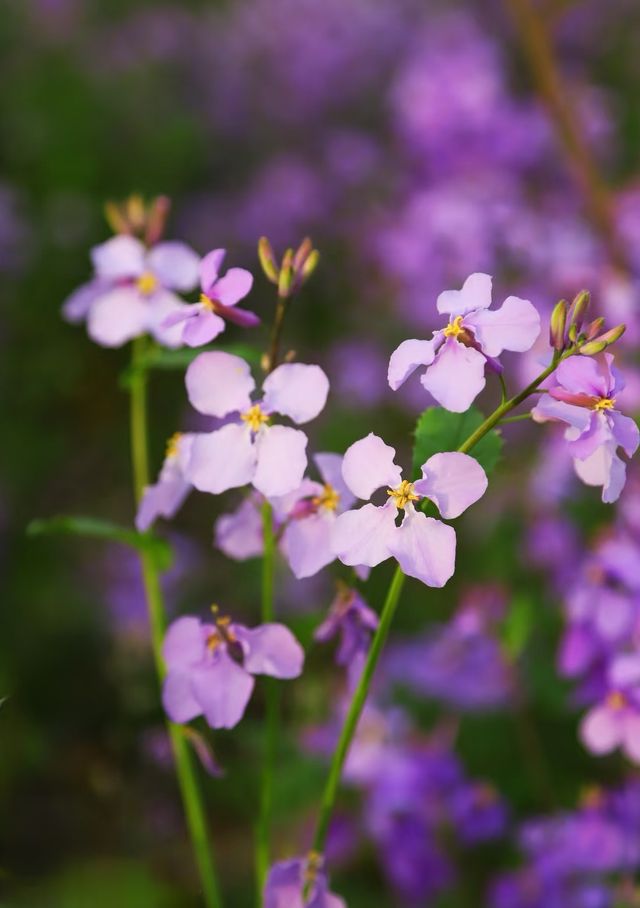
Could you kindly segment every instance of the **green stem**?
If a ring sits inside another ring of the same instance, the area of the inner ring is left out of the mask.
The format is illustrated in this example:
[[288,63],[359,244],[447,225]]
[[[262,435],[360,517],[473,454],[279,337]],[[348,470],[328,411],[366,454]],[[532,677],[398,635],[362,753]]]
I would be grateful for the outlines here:
[[[313,851],[321,854],[324,850],[328,829],[336,801],[342,770],[367,699],[371,682],[381,653],[387,638],[406,576],[398,565],[394,573],[381,614],[378,627],[372,641],[364,668],[350,704],[332,760],[320,807],[320,811],[312,846]],[[502,403],[465,441],[457,450],[462,453],[467,453],[510,411],[535,392],[538,387],[557,367],[561,357],[555,356],[551,364],[520,393]]]
[[[221,908],[222,903],[213,861],[202,800],[192,753],[179,725],[168,723],[168,727],[183,806],[200,876],[206,908]],[[145,338],[139,338],[133,341],[132,362],[132,374],[130,388],[130,428],[133,481],[135,499],[138,503],[149,480],[147,422],[147,378],[143,365],[147,343]],[[166,616],[159,574],[152,556],[143,550],[140,554],[144,586],[150,622],[153,655],[159,680],[164,677],[165,668],[162,656],[162,645],[166,623]]]
[[372,679],[382,650],[387,638],[406,577],[399,566],[394,573],[382,611],[379,624],[371,644],[364,667],[347,713],[332,761],[321,804],[320,814],[313,842],[313,850],[319,853],[323,853],[327,834],[337,795],[342,769],[345,761],[362,712],[366,702]]
[[519,422],[529,420],[531,419],[531,413],[526,413],[524,414],[519,414],[511,417],[507,417],[503,418],[499,421],[499,425],[501,425]]
[[[257,904],[258,908],[262,905],[262,895],[270,861],[270,832],[273,796],[273,780],[276,761],[279,726],[279,688],[275,679],[266,677],[263,682],[265,691],[266,716],[265,725],[264,758],[261,783],[260,804],[256,838],[256,866]],[[274,616],[274,592],[275,540],[272,509],[269,503],[265,502],[262,508],[262,518],[264,545],[262,565],[262,596],[261,619],[263,623],[273,622]]]

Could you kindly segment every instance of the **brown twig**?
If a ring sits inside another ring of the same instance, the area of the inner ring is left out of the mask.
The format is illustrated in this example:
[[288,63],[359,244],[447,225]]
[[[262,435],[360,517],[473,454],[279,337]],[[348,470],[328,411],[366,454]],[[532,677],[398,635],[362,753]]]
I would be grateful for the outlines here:
[[613,213],[610,192],[600,173],[598,166],[583,136],[565,89],[560,71],[557,65],[550,36],[544,18],[529,0],[505,0],[513,18],[533,77],[540,95],[547,107],[551,118],[582,193],[587,211],[593,225],[601,237],[613,265],[627,274],[632,270],[627,253],[619,234]]

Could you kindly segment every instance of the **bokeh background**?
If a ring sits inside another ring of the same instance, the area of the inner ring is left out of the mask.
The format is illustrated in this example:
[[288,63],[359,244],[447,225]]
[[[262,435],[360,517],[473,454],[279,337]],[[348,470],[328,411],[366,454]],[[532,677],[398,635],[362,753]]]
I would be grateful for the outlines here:
[[[606,189],[605,224],[592,205],[594,188],[540,93],[527,54],[527,31],[508,3],[393,0],[151,0],[4,0],[0,5],[0,268],[1,474],[0,753],[0,893],[10,908],[197,907],[199,900],[158,701],[138,566],[133,553],[113,545],[72,538],[27,538],[29,520],[61,513],[90,514],[126,524],[132,520],[126,394],[121,379],[129,352],[103,350],[59,316],[63,300],[89,273],[88,248],[108,237],[102,203],[137,192],[172,196],[169,237],[185,239],[201,252],[220,246],[257,276],[252,307],[269,323],[273,289],[257,271],[256,240],[265,233],[280,252],[309,234],[322,254],[321,265],[291,311],[286,340],[303,361],[321,361],[333,383],[329,407],[311,431],[315,449],[338,451],[373,429],[409,456],[414,419],[427,402],[413,383],[397,396],[386,388],[386,359],[396,343],[434,327],[434,297],[478,269],[493,274],[496,299],[511,293],[531,298],[545,314],[556,300],[588,286],[596,313],[629,325],[624,344],[631,411],[639,400],[637,278],[640,261],[640,8],[631,0],[530,0],[551,44],[574,129]],[[398,634],[417,643],[416,662],[425,659],[424,634],[446,626],[470,596],[500,603],[488,639],[507,634],[529,716],[544,752],[538,755],[512,706],[512,676],[485,679],[490,691],[479,704],[469,690],[497,658],[493,649],[471,670],[454,644],[432,679],[391,697],[409,712],[417,735],[457,754],[467,778],[487,780],[506,800],[502,838],[474,849],[452,842],[448,823],[438,842],[447,860],[418,849],[419,833],[377,834],[357,786],[349,791],[334,846],[333,884],[352,908],[425,905],[447,908],[489,904],[492,879],[520,863],[518,823],[549,808],[573,808],[584,786],[621,780],[618,760],[593,761],[576,740],[577,706],[556,667],[564,598],[585,549],[615,518],[593,492],[577,485],[555,434],[516,425],[505,430],[506,452],[487,499],[459,523],[459,573],[443,592],[410,584],[398,618]],[[309,729],[329,720],[345,683],[329,649],[313,643],[312,633],[333,597],[333,573],[296,583],[281,566],[277,609],[309,647],[306,676],[286,690],[287,735],[283,742],[277,794],[276,854],[286,856],[308,839],[324,774],[324,761],[309,743]],[[251,904],[251,835],[256,811],[262,704],[259,694],[241,727],[211,739],[225,778],[202,777],[229,907]],[[258,564],[235,565],[211,546],[213,518],[238,504],[230,492],[221,499],[194,495],[166,532],[178,553],[165,585],[172,613],[203,610],[214,599],[252,624],[258,617]],[[187,406],[181,373],[166,371],[152,378],[152,453],[157,469],[170,433],[197,425]],[[508,364],[513,387],[537,371],[544,344]],[[368,603],[378,609],[389,573],[382,566],[363,590]],[[267,331],[260,330],[238,338],[264,349]],[[480,405],[490,406],[500,392],[491,385]],[[411,878],[417,867],[430,878],[426,888]],[[460,661],[466,688],[453,693]],[[389,659],[388,678],[403,674]]]

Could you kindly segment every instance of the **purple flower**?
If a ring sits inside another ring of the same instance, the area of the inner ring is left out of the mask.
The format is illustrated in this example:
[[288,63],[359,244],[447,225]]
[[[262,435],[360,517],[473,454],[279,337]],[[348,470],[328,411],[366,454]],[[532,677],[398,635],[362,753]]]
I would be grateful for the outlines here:
[[531,412],[535,421],[557,420],[569,424],[565,434],[577,474],[586,485],[602,486],[602,500],[607,503],[616,501],[624,487],[626,476],[626,465],[616,452],[620,446],[630,458],[635,452],[640,440],[640,433],[634,420],[621,414],[616,408],[616,397],[625,387],[620,373],[613,366],[613,355],[605,354],[595,357],[574,356],[560,363],[555,374],[556,383]]
[[175,433],[168,442],[166,456],[157,483],[146,487],[139,505],[135,521],[136,527],[140,532],[147,531],[159,516],[169,519],[173,518],[184,502],[192,487],[186,475],[194,434]]
[[241,503],[235,511],[230,513],[221,515],[215,523],[214,534],[214,543],[227,557],[240,561],[260,556],[264,548],[264,541],[261,515],[260,510],[264,499],[259,493],[252,491]]
[[444,291],[437,299],[437,312],[449,314],[451,320],[445,328],[434,332],[431,340],[406,340],[394,351],[389,362],[388,379],[391,388],[396,391],[420,365],[428,366],[421,379],[422,384],[443,407],[454,412],[462,412],[468,409],[485,385],[484,369],[487,362],[495,369],[501,368],[494,358],[505,350],[524,352],[531,348],[540,333],[540,316],[530,301],[511,296],[496,310],[490,310],[492,278],[487,274],[473,273],[465,282],[461,290]]
[[458,835],[465,845],[472,845],[490,840],[502,835],[506,828],[507,814],[505,804],[493,786],[487,783],[464,783],[452,793],[449,806]]
[[215,623],[206,623],[195,617],[181,617],[171,624],[166,634],[162,650],[167,669],[162,695],[164,709],[172,721],[183,724],[203,714],[211,728],[232,728],[241,720],[253,689],[255,674],[263,674],[282,679],[298,678],[302,670],[304,653],[292,633],[282,624],[264,624],[251,629],[231,622],[225,617],[215,617]]
[[[306,859],[293,859],[276,863],[269,871],[264,890],[264,908],[347,908],[344,900],[329,891],[327,876],[322,868],[323,862],[321,857],[312,851]],[[304,898],[304,888],[309,885],[308,897]]]
[[339,634],[340,642],[336,655],[336,662],[347,669],[350,684],[352,688],[359,678],[370,644],[371,637],[378,626],[378,615],[367,606],[356,590],[342,585],[330,607],[329,614],[314,633],[314,640],[325,643]]
[[335,554],[332,548],[332,533],[338,515],[351,507],[355,499],[342,477],[342,456],[331,453],[316,454],[314,460],[322,479],[322,483],[304,480],[300,488],[283,499],[274,499],[274,512],[283,524],[280,548],[296,578],[301,579],[312,576],[335,559]]
[[220,278],[219,272],[226,253],[224,249],[216,249],[207,254],[200,264],[200,279],[201,293],[199,302],[169,315],[161,327],[168,328],[182,323],[181,340],[190,347],[197,347],[208,343],[225,330],[225,320],[244,327],[252,327],[260,323],[260,319],[251,312],[236,307],[237,303],[249,293],[253,284],[253,278],[250,272],[241,268],[231,268]]
[[118,235],[91,250],[95,274],[94,279],[76,290],[63,305],[63,314],[70,322],[80,322],[86,318],[89,336],[102,346],[117,347],[142,334],[151,333],[158,342],[168,347],[178,347],[181,342],[179,329],[165,327],[164,323],[169,315],[181,310],[185,305],[173,291],[188,292],[196,286],[198,278],[199,256],[186,244],[179,242],[162,242],[148,250],[140,240],[128,235]]
[[591,753],[600,756],[610,753],[619,747],[633,763],[640,763],[640,699],[637,693],[617,688],[610,691],[605,700],[590,709],[583,718],[580,728],[580,736],[584,744]]
[[197,435],[193,442],[188,477],[197,489],[215,494],[250,483],[266,496],[280,496],[292,491],[300,485],[307,465],[306,447],[308,438],[302,431],[281,425],[271,425],[272,414],[278,413],[298,424],[306,423],[316,417],[324,407],[330,384],[323,370],[317,365],[285,364],[275,369],[263,382],[263,398],[253,404],[250,396],[255,386],[248,364],[238,356],[216,351],[200,354],[187,369],[186,382],[190,403],[201,413],[222,418],[233,415],[232,419],[214,432]]
[[[346,452],[343,463],[343,477],[350,490],[360,499],[369,499],[376,490],[387,485],[387,501],[379,506],[372,503],[338,516],[334,525],[333,546],[338,557],[347,565],[363,564],[373,567],[391,557],[396,558],[405,574],[421,580],[429,586],[442,587],[454,573],[456,538],[453,528],[415,509],[414,502],[426,497],[434,502],[445,519],[457,517],[484,494],[487,486],[486,474],[477,461],[467,455],[456,452],[440,453],[432,456],[422,467],[422,478],[413,483],[402,479],[400,467],[394,463],[395,450],[371,432],[367,437],[355,442]],[[395,525],[399,510],[404,512],[401,525]]]

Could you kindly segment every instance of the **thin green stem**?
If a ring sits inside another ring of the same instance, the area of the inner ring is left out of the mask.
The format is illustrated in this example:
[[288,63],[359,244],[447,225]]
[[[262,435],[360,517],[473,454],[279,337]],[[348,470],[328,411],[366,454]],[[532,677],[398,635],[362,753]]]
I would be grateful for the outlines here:
[[[221,908],[222,903],[212,856],[203,804],[192,753],[179,725],[167,723],[174,756],[176,772],[188,827],[201,881],[204,901],[207,908]],[[146,354],[146,338],[139,338],[133,341],[132,370],[130,389],[130,428],[133,483],[136,503],[140,499],[149,480],[147,422],[147,378],[142,363]],[[152,650],[159,680],[163,678],[165,670],[162,654],[162,645],[166,623],[166,615],[159,573],[150,552],[142,551],[140,555],[144,586],[151,628]]]
[[[381,614],[379,624],[372,641],[364,668],[352,698],[331,763],[321,802],[320,811],[312,846],[313,851],[321,854],[324,850],[328,829],[336,801],[342,770],[367,699],[372,679],[381,653],[387,639],[406,576],[398,565],[393,576]],[[502,403],[465,441],[457,450],[462,453],[467,453],[508,413],[536,391],[539,385],[556,369],[561,357],[554,356],[552,363],[520,393]]]
[[280,342],[283,326],[288,304],[288,296],[284,296],[279,293],[278,295],[274,320],[272,328],[269,349],[266,359],[266,369],[267,373],[272,372],[278,364]]
[[526,413],[524,414],[519,414],[514,416],[508,417],[504,417],[500,420],[498,424],[501,425],[529,420],[531,419],[531,413]]
[[[264,750],[264,759],[262,771],[259,814],[256,838],[256,868],[257,902],[258,908],[262,905],[262,895],[270,861],[270,832],[273,796],[273,780],[276,761],[279,729],[279,688],[276,680],[272,678],[264,678],[266,712]],[[262,519],[264,546],[262,565],[261,619],[263,623],[273,622],[274,616],[274,592],[275,542],[272,507],[266,501],[262,508]]]
[[323,852],[331,818],[334,808],[342,771],[350,746],[367,699],[372,679],[381,653],[388,636],[406,577],[399,566],[394,573],[380,617],[380,621],[367,656],[367,659],[350,704],[333,757],[321,804],[319,817],[312,846],[313,850],[319,853]]

